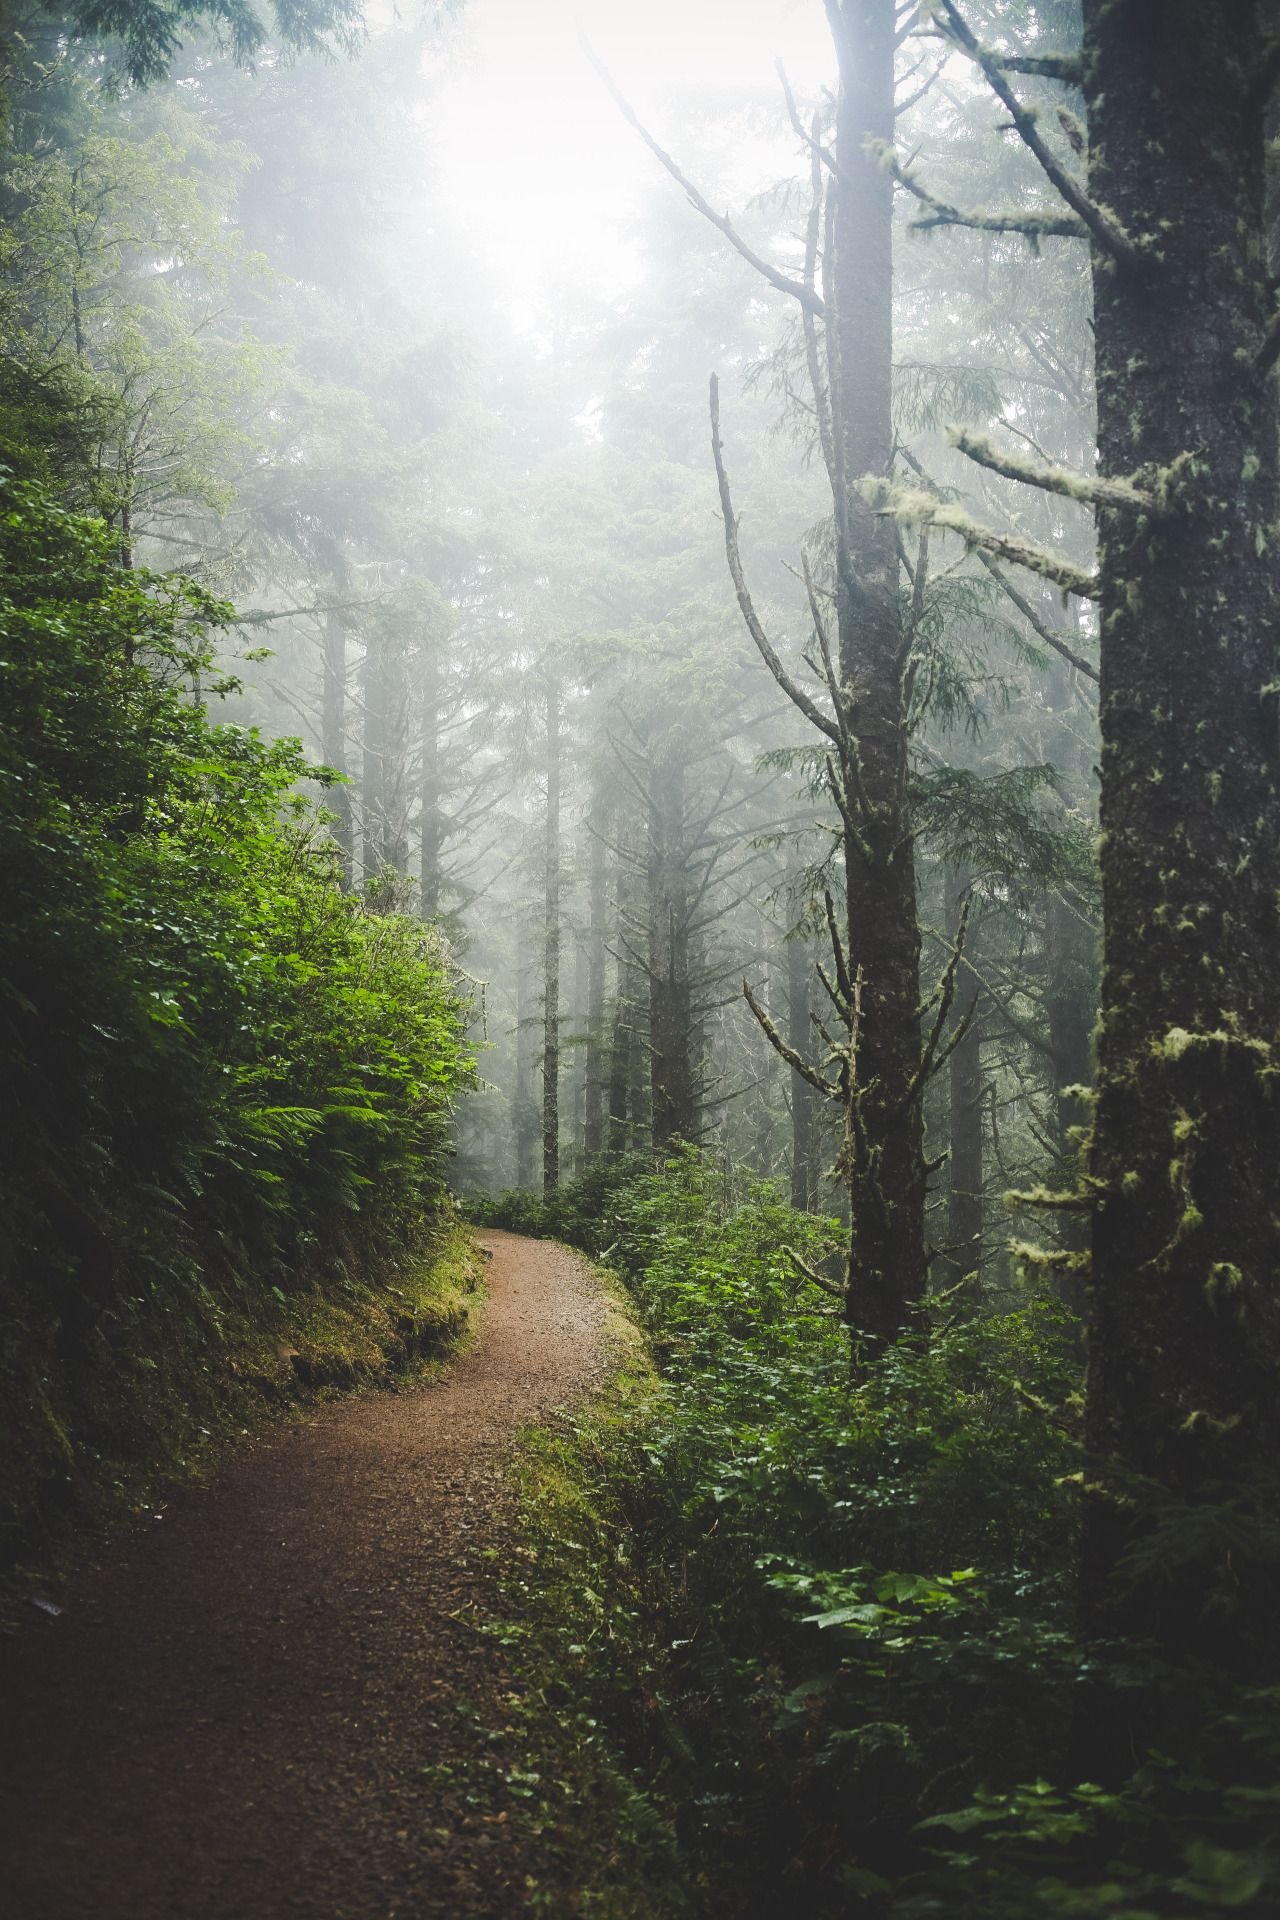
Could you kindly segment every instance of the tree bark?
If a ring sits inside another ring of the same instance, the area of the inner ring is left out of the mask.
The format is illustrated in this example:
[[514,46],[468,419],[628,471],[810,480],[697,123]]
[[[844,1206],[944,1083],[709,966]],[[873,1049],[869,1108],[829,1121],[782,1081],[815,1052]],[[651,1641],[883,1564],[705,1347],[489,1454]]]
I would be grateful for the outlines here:
[[893,185],[888,173],[866,151],[868,141],[894,137],[894,0],[842,0],[828,9],[839,21],[840,94],[837,108],[834,255],[829,281],[834,311],[827,314],[832,423],[837,464],[837,605],[840,702],[847,743],[840,754],[849,972],[861,982],[844,1157],[851,1212],[846,1313],[856,1349],[881,1347],[914,1321],[926,1281],[918,920],[907,782],[908,735],[896,533],[890,520],[874,513],[856,488],[862,476],[889,477],[893,450],[891,411]]
[[[815,1205],[817,1188],[817,1119],[815,1091],[796,1070],[790,1069],[791,1147],[791,1205],[799,1211],[811,1211]],[[792,1049],[807,1060],[813,1053],[810,1014],[811,959],[805,940],[797,935],[786,941],[788,1004],[788,1042]]]
[[[1271,1507],[1280,1445],[1280,1135],[1274,1095],[1280,983],[1276,959],[1280,864],[1276,697],[1277,416],[1274,391],[1258,372],[1274,301],[1267,286],[1263,108],[1253,81],[1261,58],[1253,0],[1084,0],[1084,77],[1090,112],[1090,191],[1136,242],[1142,264],[1125,267],[1098,251],[1094,263],[1101,469],[1104,475],[1163,474],[1170,504],[1162,514],[1108,507],[1100,519],[1104,980],[1092,1177],[1094,1197],[1087,1432],[1091,1478],[1108,1490],[1087,1504],[1084,1600],[1090,1630],[1153,1633],[1175,1654],[1211,1646],[1222,1662],[1275,1664],[1274,1580],[1242,1538],[1216,1537],[1205,1510],[1233,1499],[1246,1531]],[[1157,1577],[1139,1578],[1133,1556],[1152,1541],[1160,1513]],[[1174,1530],[1201,1545],[1180,1554]]]
[[690,907],[685,836],[685,802],[683,764],[678,752],[653,766],[648,838],[650,1039],[653,1147],[658,1154],[668,1152],[678,1140],[692,1140],[698,1130],[689,954]]
[[[945,1285],[965,1285],[976,1296],[979,1286],[985,1221],[982,1104],[983,1092],[980,1027],[974,1015],[980,992],[978,980],[962,959],[957,969],[955,994],[950,1019],[951,1035],[965,1021],[969,1022],[948,1060],[950,1142]],[[946,938],[953,946],[961,936],[964,900],[973,876],[965,869],[947,868],[944,873]]]
[[560,688],[554,680],[548,686],[545,699],[547,784],[544,844],[544,1008],[543,1036],[542,1175],[544,1193],[555,1190],[559,1182],[560,1001],[560,898],[561,874],[560,814],[561,756]]

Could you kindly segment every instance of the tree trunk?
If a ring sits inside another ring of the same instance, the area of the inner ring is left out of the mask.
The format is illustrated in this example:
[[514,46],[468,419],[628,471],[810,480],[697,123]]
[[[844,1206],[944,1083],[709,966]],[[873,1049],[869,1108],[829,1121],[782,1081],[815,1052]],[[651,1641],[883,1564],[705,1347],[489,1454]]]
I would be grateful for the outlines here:
[[386,645],[383,664],[384,715],[382,768],[383,862],[400,879],[406,879],[409,869],[409,754],[412,725],[413,701],[403,635],[395,633]]
[[[983,1248],[984,1212],[981,1039],[978,1021],[973,1017],[980,991],[976,976],[962,960],[957,970],[955,995],[950,1020],[952,1035],[963,1020],[970,1022],[948,1061],[950,1133],[946,1271],[944,1285],[968,1284],[968,1291],[977,1296]],[[973,878],[967,870],[947,868],[944,873],[946,938],[953,946],[960,937],[964,898]]]
[[383,794],[386,695],[380,637],[371,632],[367,637],[361,682],[363,712],[360,796],[363,879],[367,883],[382,873],[384,862],[385,821]]
[[[816,1200],[817,1123],[815,1090],[792,1068],[790,1078],[791,1136],[791,1205],[799,1211],[812,1211]],[[786,942],[788,1002],[788,1042],[794,1052],[811,1060],[810,990],[811,963],[806,941],[797,934]]]
[[602,803],[595,808],[590,848],[587,1016],[585,1081],[584,1152],[587,1162],[600,1155],[605,1145],[606,1039],[605,1016],[606,980],[607,872],[606,811]]
[[[516,1186],[523,1191],[532,1189],[534,1182],[535,1153],[537,1140],[537,1115],[532,1093],[532,1020],[529,957],[524,945],[523,927],[518,925],[516,959],[517,990],[515,1051],[516,1057],[513,1118],[516,1149]],[[518,922],[524,920],[523,912],[517,908]]]
[[[323,666],[321,757],[326,765],[344,776],[347,771],[346,710],[346,632],[343,617],[337,609],[331,608],[325,616]],[[353,869],[353,836],[350,786],[344,781],[328,789],[325,803],[334,816],[331,832],[339,853],[343,891],[351,888]]]
[[440,859],[443,834],[440,782],[440,683],[439,660],[432,641],[427,640],[420,679],[421,746],[419,856],[420,912],[423,920],[434,920],[440,913],[442,880]]
[[542,1153],[543,1192],[550,1192],[559,1185],[560,995],[560,884],[561,880],[560,805],[561,761],[560,698],[558,685],[553,681],[548,686],[545,705],[546,721],[547,785],[544,851],[544,987]]
[[690,908],[686,859],[683,765],[678,755],[652,767],[653,794],[649,820],[649,950],[650,1038],[653,1145],[656,1153],[668,1152],[678,1140],[692,1140],[698,1130],[689,959]]
[[838,546],[837,609],[841,706],[849,742],[841,757],[849,969],[859,1002],[844,1159],[851,1211],[847,1314],[856,1349],[883,1346],[913,1321],[926,1281],[918,922],[907,788],[907,732],[897,539],[891,521],[873,512],[856,487],[863,475],[889,477],[893,446],[891,407],[893,187],[888,173],[865,151],[869,140],[893,141],[895,0],[840,0],[837,41],[841,82],[836,134],[840,182],[836,192],[828,338],[832,424],[836,449]]
[[[1211,1645],[1221,1661],[1275,1663],[1274,1574],[1247,1544],[1280,1460],[1280,1136],[1274,1095],[1280,982],[1276,961],[1280,863],[1277,769],[1275,542],[1280,521],[1275,393],[1257,370],[1274,301],[1267,286],[1261,55],[1253,0],[1084,0],[1086,94],[1091,110],[1091,192],[1142,250],[1142,265],[1126,266],[1099,252],[1094,263],[1101,472],[1168,476],[1169,504],[1163,513],[1109,507],[1100,514],[1104,981],[1092,1178],[1095,1197],[1087,1434],[1092,1478],[1135,1500],[1101,1496],[1088,1503],[1084,1595],[1090,1629],[1152,1632],[1175,1654]],[[1156,1575],[1117,1579],[1117,1562],[1151,1540],[1160,1513]],[[1213,1529],[1205,1509],[1235,1500],[1240,1527]]]

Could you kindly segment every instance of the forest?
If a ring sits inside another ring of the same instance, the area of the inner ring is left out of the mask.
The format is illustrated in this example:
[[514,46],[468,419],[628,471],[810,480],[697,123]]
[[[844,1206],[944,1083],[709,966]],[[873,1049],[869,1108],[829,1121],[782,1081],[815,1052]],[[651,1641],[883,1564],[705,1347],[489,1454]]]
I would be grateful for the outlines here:
[[12,1920],[467,1920],[510,1915],[739,1920],[1187,1920],[1280,1912],[1280,7],[1259,0],[416,0],[6,0],[0,41],[0,1879]]

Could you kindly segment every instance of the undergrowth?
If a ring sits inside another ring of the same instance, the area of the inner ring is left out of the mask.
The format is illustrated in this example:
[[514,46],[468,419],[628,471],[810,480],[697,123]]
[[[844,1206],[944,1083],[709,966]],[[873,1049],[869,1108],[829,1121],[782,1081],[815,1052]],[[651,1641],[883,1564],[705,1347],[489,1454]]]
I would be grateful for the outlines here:
[[[940,1304],[927,1353],[904,1344],[855,1382],[842,1331],[785,1253],[791,1246],[816,1268],[836,1249],[836,1225],[792,1212],[765,1183],[732,1177],[692,1150],[662,1167],[601,1168],[545,1202],[516,1195],[475,1208],[496,1223],[575,1240],[621,1277],[650,1340],[664,1388],[630,1412],[539,1437],[527,1464],[530,1558],[518,1575],[541,1671],[595,1767],[624,1783],[623,1829],[673,1833],[681,1863],[651,1902],[616,1912],[731,1914],[745,1920],[847,1916],[1014,1920],[1033,1914],[1171,1920],[1220,1912],[1278,1913],[1279,1699],[1231,1685],[1209,1663],[1174,1674],[1143,1645],[1082,1648],[1074,1630],[1080,1494],[1079,1383],[1074,1330],[1059,1303],[1031,1292],[1017,1311],[977,1319]],[[1092,1716],[1124,1726],[1123,1702],[1135,1693],[1167,1705],[1165,1744],[1100,1748]]]
[[47,1484],[38,1511],[21,1530],[13,1525],[0,1566],[0,1625],[33,1597],[60,1587],[123,1520],[134,1514],[159,1511],[176,1486],[205,1481],[242,1437],[335,1391],[362,1385],[394,1386],[446,1361],[466,1341],[481,1294],[481,1269],[470,1232],[456,1219],[443,1218],[395,1262],[363,1276],[350,1269],[309,1294],[273,1297],[272,1311],[223,1317],[218,1326],[174,1317],[151,1320],[120,1358],[123,1380],[100,1379],[95,1395],[76,1409],[81,1444],[68,1455],[61,1477]]

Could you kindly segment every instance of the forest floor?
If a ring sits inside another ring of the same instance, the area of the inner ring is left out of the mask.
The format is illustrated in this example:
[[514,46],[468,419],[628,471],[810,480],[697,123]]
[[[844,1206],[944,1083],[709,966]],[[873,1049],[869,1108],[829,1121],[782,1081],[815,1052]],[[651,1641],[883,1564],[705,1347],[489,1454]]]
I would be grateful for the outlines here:
[[557,1246],[486,1230],[490,1291],[476,1341],[438,1382],[345,1398],[248,1448],[212,1488],[181,1493],[64,1596],[60,1616],[34,1616],[0,1651],[0,1910],[12,1920],[440,1920],[500,1920],[529,1911],[545,1866],[518,1797],[528,1713],[501,1642],[499,1567],[512,1524],[507,1468],[520,1429],[586,1397],[609,1377],[611,1305],[588,1265]]

